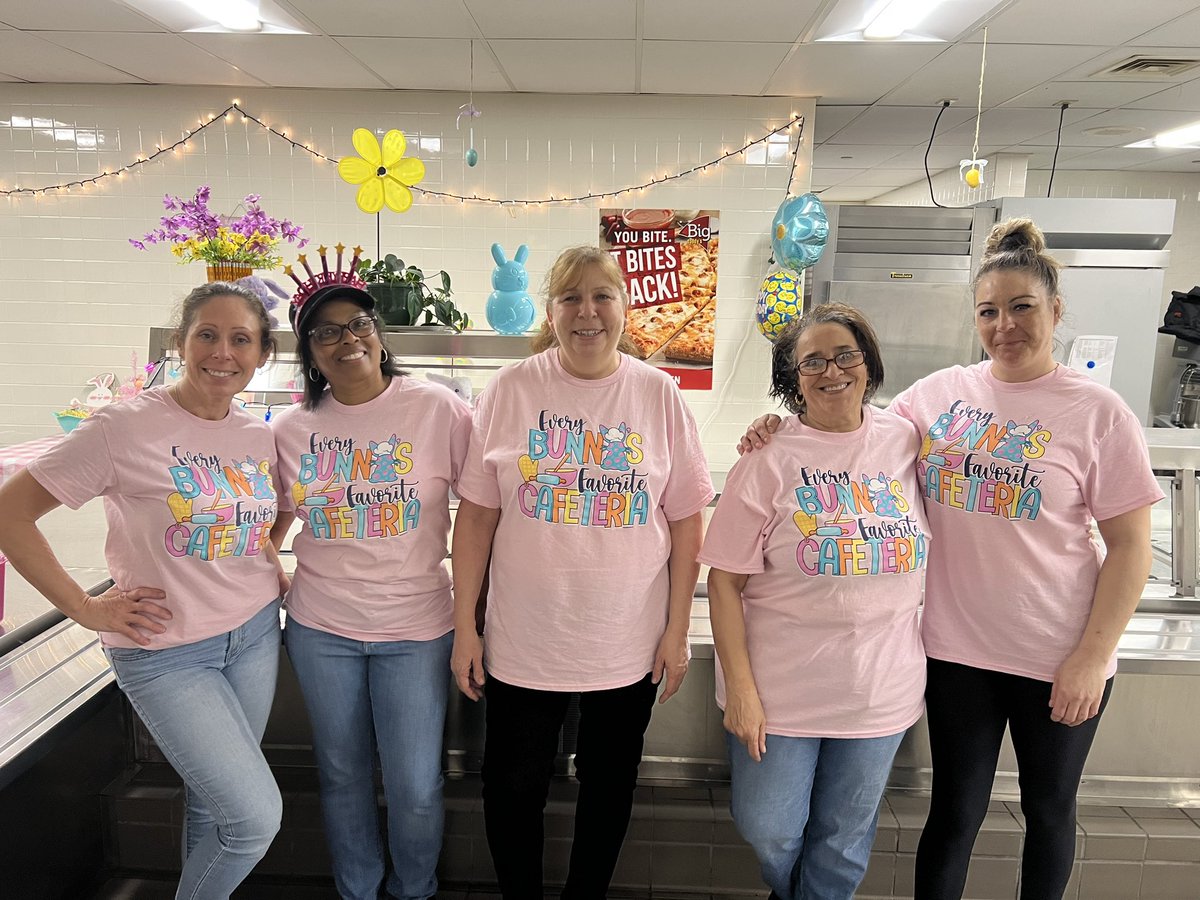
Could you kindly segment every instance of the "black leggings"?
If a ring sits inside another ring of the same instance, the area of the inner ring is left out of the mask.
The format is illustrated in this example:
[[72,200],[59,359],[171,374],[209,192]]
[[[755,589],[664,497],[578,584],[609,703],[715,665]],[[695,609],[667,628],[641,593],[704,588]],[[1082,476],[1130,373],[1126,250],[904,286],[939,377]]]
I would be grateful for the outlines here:
[[[543,897],[543,816],[561,729],[571,693],[529,689],[508,684],[489,674],[486,686],[486,736],[482,772],[485,830],[504,900],[530,900]],[[580,692],[580,714],[575,766],[579,784],[574,833],[564,900],[602,900],[606,895],[630,820],[645,731],[649,723],[657,689],[650,674],[625,688]]]
[[974,841],[986,814],[1005,725],[1009,728],[1019,772],[1020,800],[1026,824],[1021,873],[1020,900],[1061,900],[1074,862],[1076,796],[1083,768],[1112,687],[1112,678],[1106,683],[1099,714],[1074,728],[1050,720],[1049,698],[1052,684],[1044,681],[937,660],[928,659],[926,698],[933,771],[931,810],[919,843],[916,861],[915,900],[957,900],[962,896]]

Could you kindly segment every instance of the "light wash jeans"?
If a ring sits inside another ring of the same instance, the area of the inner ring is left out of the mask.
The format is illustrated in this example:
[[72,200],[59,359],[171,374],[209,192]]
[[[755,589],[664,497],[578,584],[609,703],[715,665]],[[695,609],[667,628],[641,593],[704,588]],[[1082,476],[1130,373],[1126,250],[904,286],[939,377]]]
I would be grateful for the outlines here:
[[185,786],[186,808],[182,872],[176,896],[180,900],[225,900],[265,854],[280,827],[282,804],[280,793],[260,747],[274,695],[280,648],[279,602],[277,598],[237,629],[204,640],[166,649],[106,648],[117,682]]
[[738,830],[753,847],[759,859],[765,883],[783,900],[851,900],[865,873],[876,830],[878,808],[891,766],[904,733],[879,738],[847,739],[767,736],[767,750],[760,764],[753,761],[743,743],[727,732],[732,771],[731,812]]
[[[309,711],[319,778],[321,805],[336,887],[343,900],[376,900],[385,881],[388,895],[399,900],[424,900],[437,893],[436,869],[441,847],[444,816],[442,754],[444,724],[450,680],[449,662],[454,633],[431,640],[360,642],[287,620],[284,640]],[[376,749],[381,762],[388,821],[388,841],[392,867],[388,873],[380,832],[374,776]]]

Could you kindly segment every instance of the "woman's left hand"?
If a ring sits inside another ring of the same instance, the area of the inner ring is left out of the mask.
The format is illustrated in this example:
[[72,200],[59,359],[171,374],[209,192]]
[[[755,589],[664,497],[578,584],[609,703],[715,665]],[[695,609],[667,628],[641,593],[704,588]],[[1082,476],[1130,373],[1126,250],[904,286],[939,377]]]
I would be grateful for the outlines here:
[[284,597],[290,589],[291,585],[291,578],[281,567],[277,571],[277,576],[279,591],[279,596]]
[[1098,714],[1106,680],[1105,675],[1108,660],[1098,661],[1091,656],[1076,651],[1065,660],[1056,673],[1050,696],[1051,720],[1070,726],[1077,726]]
[[676,693],[686,676],[689,665],[687,631],[674,631],[668,628],[661,639],[657,649],[653,670],[653,683],[659,684],[666,674],[666,683],[658,702],[663,703]]

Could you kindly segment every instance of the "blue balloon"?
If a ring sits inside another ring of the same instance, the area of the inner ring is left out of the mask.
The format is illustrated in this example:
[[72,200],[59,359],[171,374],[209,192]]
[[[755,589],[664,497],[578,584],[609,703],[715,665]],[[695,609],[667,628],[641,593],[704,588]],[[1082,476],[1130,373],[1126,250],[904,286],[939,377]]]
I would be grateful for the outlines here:
[[800,271],[812,265],[820,258],[828,238],[829,228],[827,215],[821,202],[815,194],[808,193],[798,197],[789,197],[780,206],[773,220],[771,238],[773,254],[777,264],[795,271]]
[[524,264],[529,255],[528,247],[522,243],[512,260],[507,259],[501,245],[495,242],[490,249],[497,266],[492,275],[493,290],[486,303],[486,318],[493,329],[502,334],[521,334],[529,329],[536,315],[536,308],[532,298],[527,291],[529,280]]

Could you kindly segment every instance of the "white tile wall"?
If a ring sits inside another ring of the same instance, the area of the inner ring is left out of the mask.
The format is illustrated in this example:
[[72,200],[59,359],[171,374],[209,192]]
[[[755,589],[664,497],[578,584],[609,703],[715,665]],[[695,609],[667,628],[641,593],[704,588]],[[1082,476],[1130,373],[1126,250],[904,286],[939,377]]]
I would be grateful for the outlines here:
[[[466,128],[456,132],[454,117],[465,95],[431,92],[208,89],[181,87],[0,85],[0,188],[34,187],[91,176],[153,152],[226,107],[236,95],[246,110],[333,158],[353,154],[349,136],[355,127],[400,128],[428,169],[422,186],[434,190],[515,198],[589,193],[626,187],[705,162],[782,124],[797,111],[809,119],[792,190],[802,193],[810,183],[814,101],[777,98],[628,96],[476,95],[483,117],[474,123],[479,167],[465,166]],[[355,188],[340,181],[333,165],[315,159],[247,122],[216,122],[179,153],[167,154],[133,174],[69,193],[0,199],[0,446],[53,432],[52,411],[67,404],[99,370],[127,371],[132,351],[145,356],[148,327],[169,322],[173,304],[204,276],[199,267],[179,267],[163,246],[141,253],[126,242],[157,224],[163,194],[190,194],[200,183],[212,186],[213,207],[232,209],[245,193],[260,193],[268,213],[300,222],[314,243],[360,243],[374,257],[375,221],[354,206]],[[770,221],[785,192],[791,158],[774,152],[728,161],[716,170],[619,199],[564,206],[502,208],[420,198],[407,215],[383,214],[382,247],[426,269],[452,273],[457,302],[481,323],[490,283],[490,243],[530,244],[530,275],[536,285],[558,250],[573,243],[595,244],[600,206],[654,205],[721,210],[718,336],[714,392],[688,392],[715,466],[731,462],[733,440],[747,421],[766,407],[769,346],[753,326],[753,304],[768,263]]]

